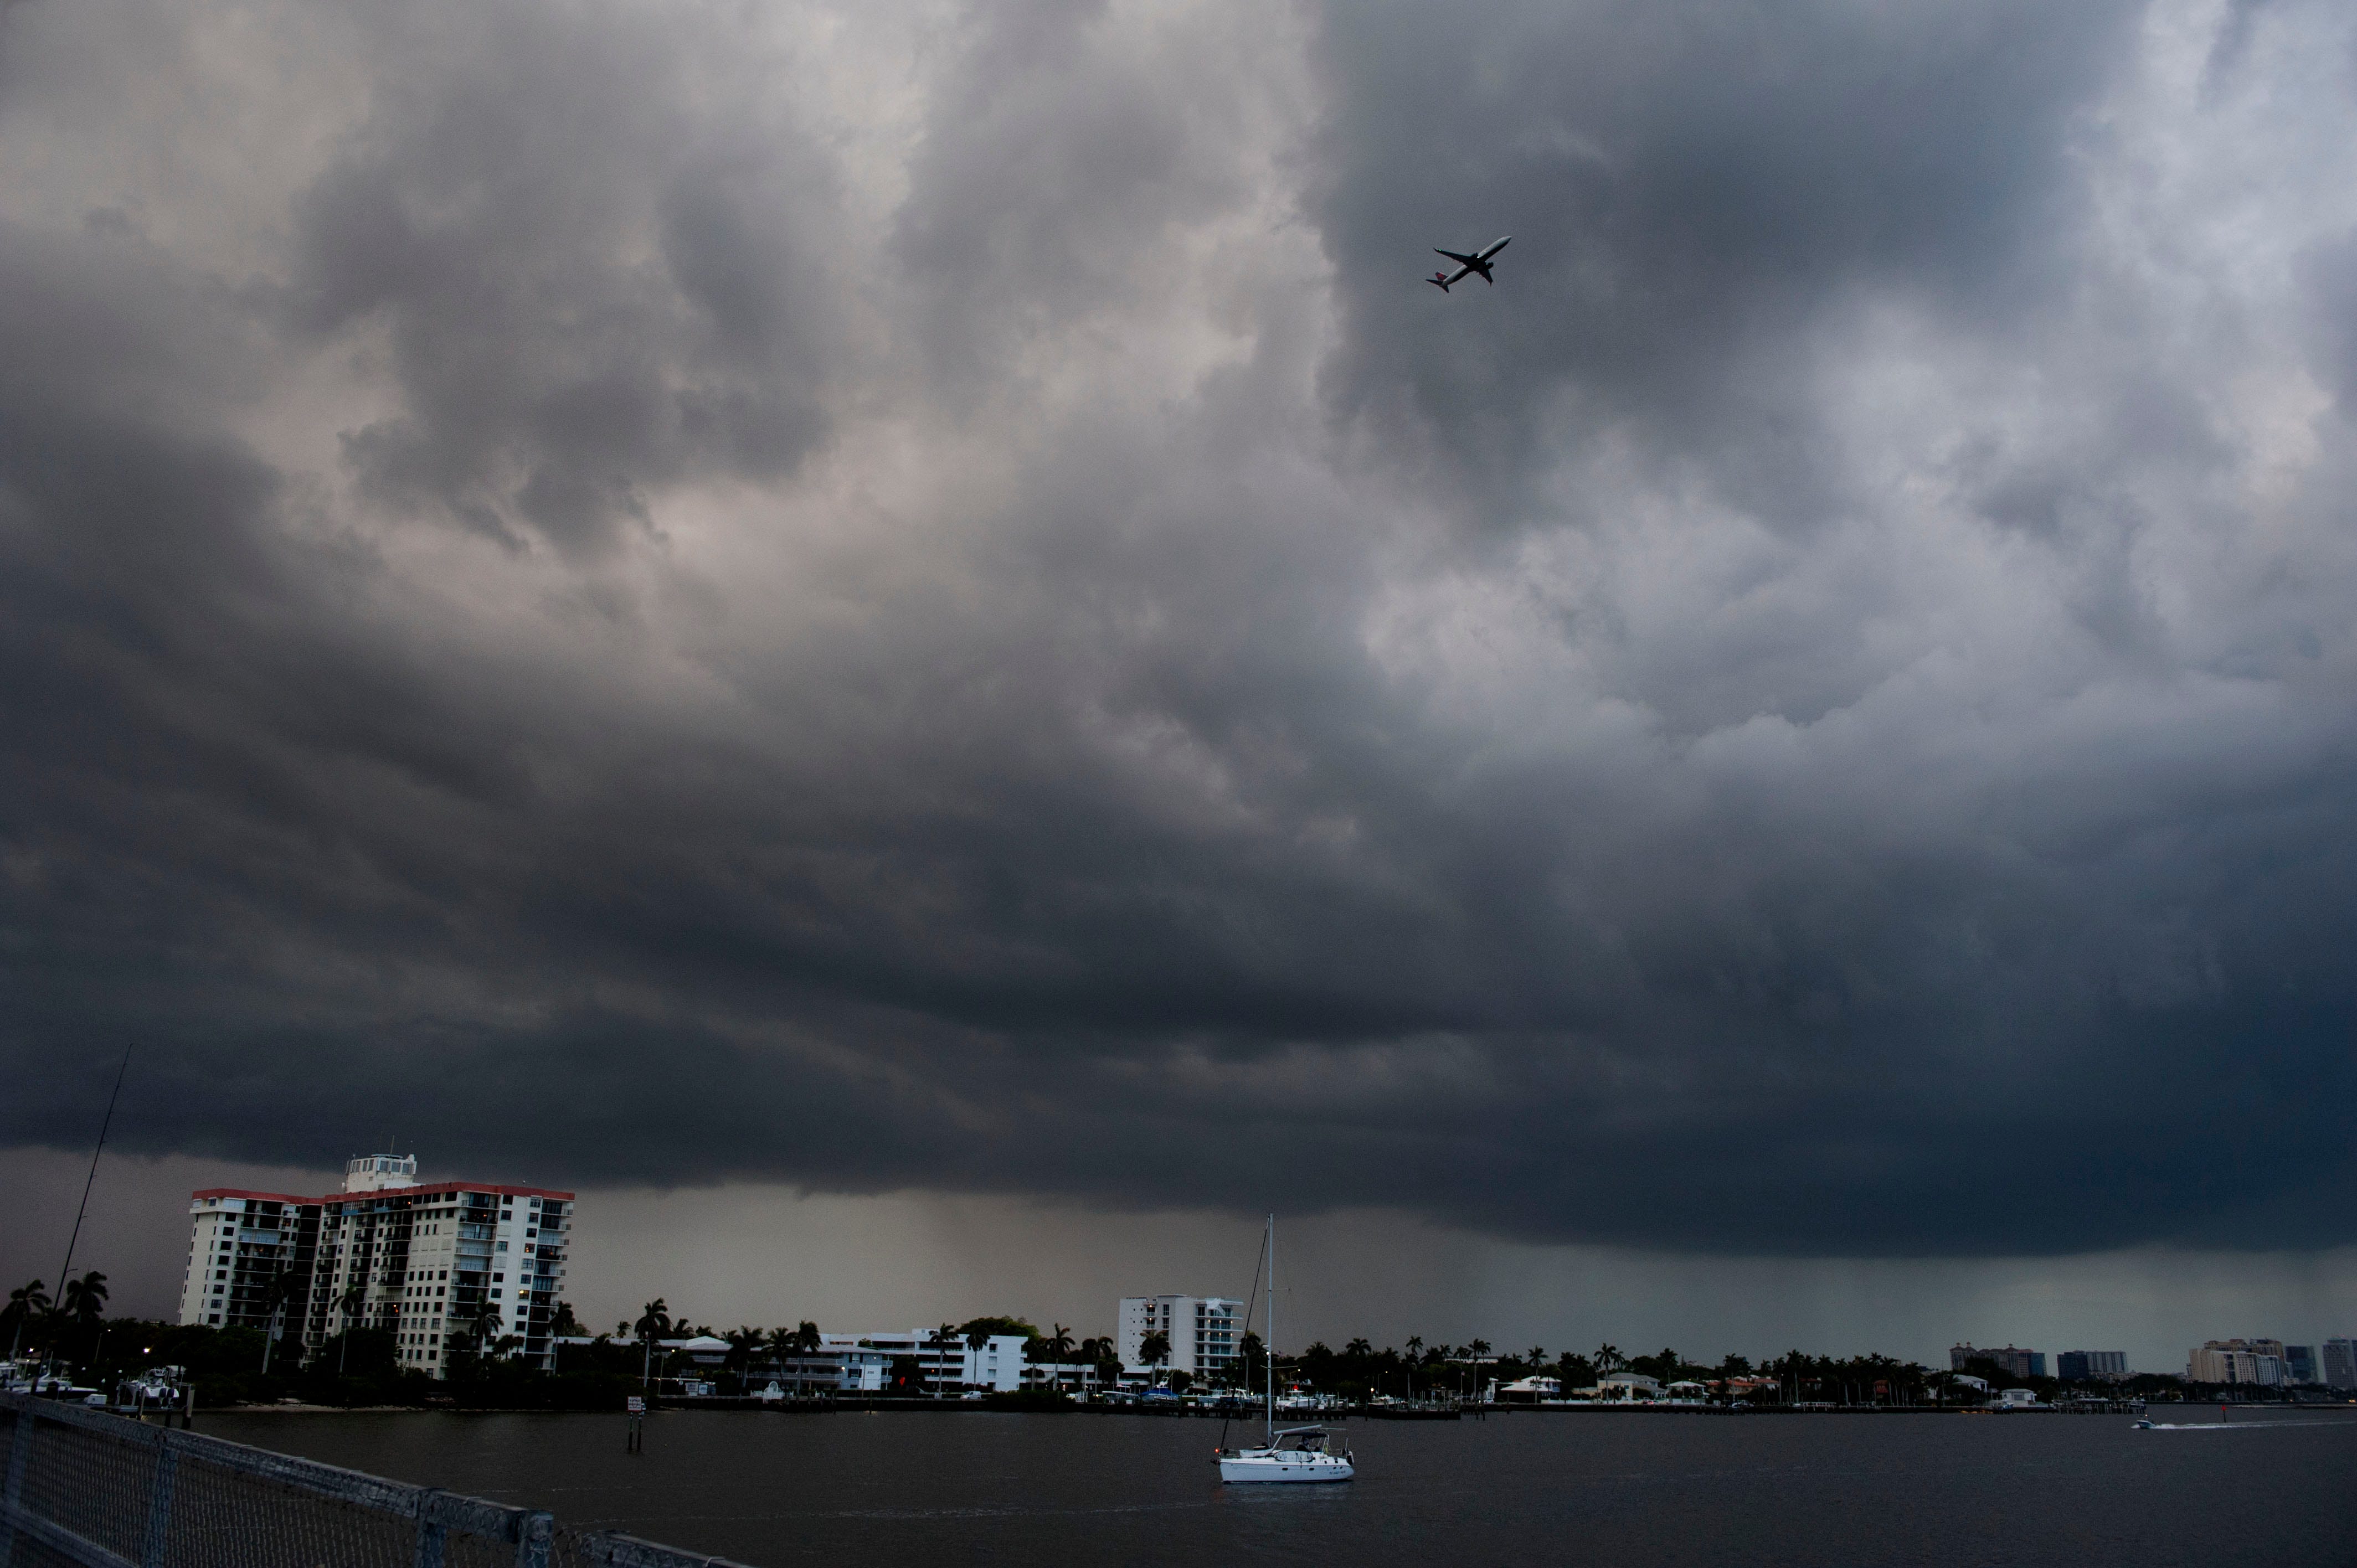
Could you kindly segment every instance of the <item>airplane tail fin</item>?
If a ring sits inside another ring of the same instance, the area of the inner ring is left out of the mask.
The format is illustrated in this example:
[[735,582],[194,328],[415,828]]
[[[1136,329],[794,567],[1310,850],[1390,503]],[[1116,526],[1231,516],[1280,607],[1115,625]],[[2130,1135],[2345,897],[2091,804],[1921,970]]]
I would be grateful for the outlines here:
[[1445,274],[1437,274],[1425,280],[1442,289],[1444,293],[1448,292],[1449,285]]

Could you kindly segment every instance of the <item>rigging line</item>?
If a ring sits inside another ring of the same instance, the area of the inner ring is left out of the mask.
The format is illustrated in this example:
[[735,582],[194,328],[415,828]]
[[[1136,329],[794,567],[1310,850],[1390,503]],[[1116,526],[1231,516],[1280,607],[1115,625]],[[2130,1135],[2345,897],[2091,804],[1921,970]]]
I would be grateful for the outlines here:
[[133,1049],[133,1044],[126,1044],[126,1048],[102,1125],[86,1184],[59,1274],[59,1300],[61,1304],[73,1254],[76,1248],[99,1162],[109,1131]]
[[[1263,1254],[1256,1249],[1254,1272],[1252,1287],[1246,1299],[1247,1314],[1241,1332],[1245,1337],[1250,1335],[1253,1314],[1256,1306],[1259,1283],[1264,1262]],[[1225,1450],[1230,1416],[1223,1414],[1219,1447]],[[1243,1342],[1240,1337],[1237,1347],[1240,1359],[1243,1351]],[[1223,1409],[1230,1402],[1222,1400]]]

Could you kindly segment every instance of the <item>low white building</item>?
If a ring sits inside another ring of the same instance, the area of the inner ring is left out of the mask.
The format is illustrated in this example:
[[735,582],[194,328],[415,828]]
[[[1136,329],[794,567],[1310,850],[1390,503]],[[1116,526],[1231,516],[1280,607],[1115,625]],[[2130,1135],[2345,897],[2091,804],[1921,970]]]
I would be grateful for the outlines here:
[[888,1379],[890,1363],[903,1356],[915,1359],[920,1377],[931,1391],[954,1393],[974,1390],[987,1391],[1015,1391],[1023,1385],[1025,1337],[1017,1335],[993,1335],[974,1346],[960,1334],[940,1340],[935,1330],[913,1330],[822,1336],[822,1350],[868,1350],[884,1358],[884,1378]]
[[[1228,1381],[1232,1373],[1241,1371],[1241,1326],[1243,1304],[1235,1299],[1172,1294],[1120,1300],[1117,1315],[1117,1354],[1125,1373],[1150,1373],[1156,1370],[1186,1371],[1194,1380],[1216,1383]],[[1142,1348],[1146,1336],[1157,1332],[1168,1335],[1171,1352],[1167,1362],[1147,1362]]]
[[1095,1363],[1075,1362],[1035,1363],[1027,1364],[1022,1374],[1022,1385],[1026,1390],[1065,1392],[1069,1394],[1086,1395],[1095,1392],[1100,1386],[1099,1371]]
[[1660,1380],[1649,1375],[1631,1371],[1617,1371],[1599,1378],[1596,1389],[1598,1399],[1629,1401],[1659,1399],[1662,1391]]
[[885,1351],[851,1343],[825,1343],[813,1351],[790,1351],[777,1359],[775,1379],[782,1392],[801,1395],[828,1392],[847,1393],[881,1393],[888,1380],[892,1356]]

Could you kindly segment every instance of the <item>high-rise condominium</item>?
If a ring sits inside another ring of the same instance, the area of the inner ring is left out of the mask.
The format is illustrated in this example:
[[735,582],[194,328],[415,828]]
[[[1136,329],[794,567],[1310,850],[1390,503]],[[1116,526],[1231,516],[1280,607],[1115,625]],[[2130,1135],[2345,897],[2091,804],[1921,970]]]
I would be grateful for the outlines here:
[[349,1161],[341,1192],[317,1197],[224,1188],[202,1189],[191,1195],[192,1241],[178,1319],[182,1324],[259,1328],[282,1335],[280,1354],[312,1351],[350,1329],[378,1328],[393,1335],[400,1364],[441,1378],[459,1345],[552,1369],[551,1324],[572,1222],[574,1193],[536,1187],[469,1182],[419,1183],[414,1157],[375,1154]]

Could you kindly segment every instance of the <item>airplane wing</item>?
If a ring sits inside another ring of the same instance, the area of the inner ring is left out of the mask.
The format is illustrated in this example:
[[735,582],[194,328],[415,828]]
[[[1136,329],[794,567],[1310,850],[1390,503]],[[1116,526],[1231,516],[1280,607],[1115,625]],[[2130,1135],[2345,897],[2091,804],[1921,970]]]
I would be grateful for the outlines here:
[[1472,266],[1482,258],[1466,255],[1436,248],[1436,252],[1440,254],[1469,268]]

